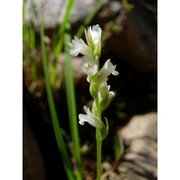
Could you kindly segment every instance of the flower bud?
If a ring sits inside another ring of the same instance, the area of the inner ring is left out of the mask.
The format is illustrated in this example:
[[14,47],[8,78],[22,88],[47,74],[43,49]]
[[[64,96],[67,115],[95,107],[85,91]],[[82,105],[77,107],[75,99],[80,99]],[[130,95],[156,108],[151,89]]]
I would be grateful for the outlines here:
[[105,109],[106,109],[110,102],[112,97],[114,96],[114,92],[110,91],[109,92],[110,86],[109,87],[105,81],[105,83],[101,83],[99,87],[98,96],[99,101],[99,105],[102,111]]
[[99,84],[95,83],[97,82],[92,80],[90,84],[90,92],[93,98],[96,99],[98,98],[98,90]]
[[102,31],[100,27],[98,26],[100,25],[95,25],[93,26],[88,28],[88,30],[85,30],[85,34],[86,40],[88,45],[92,51],[94,56],[95,59],[97,55],[98,59],[99,58],[101,54],[101,37]]

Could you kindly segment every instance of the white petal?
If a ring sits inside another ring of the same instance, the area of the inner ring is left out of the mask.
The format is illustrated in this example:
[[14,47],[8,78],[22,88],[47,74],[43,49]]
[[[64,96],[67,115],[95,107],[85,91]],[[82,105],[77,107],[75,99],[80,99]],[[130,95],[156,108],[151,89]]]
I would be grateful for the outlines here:
[[90,66],[82,66],[83,72],[87,74],[88,75],[95,75],[96,74],[98,70],[98,66],[97,65],[94,65]]
[[91,56],[84,56],[82,59],[82,67],[84,72],[88,75],[95,75],[98,71],[98,58],[95,59]]
[[111,59],[107,60],[99,72],[99,74],[97,78],[98,78],[98,81],[103,82],[107,81],[107,77],[111,74],[115,75],[116,76],[119,74],[118,71],[115,70],[116,66],[117,65],[113,65],[110,60]]
[[69,44],[70,48],[70,53],[72,56],[76,56],[80,53],[83,55],[85,55],[89,53],[90,53],[89,47],[87,46],[85,42],[81,39],[78,39],[75,35],[75,38],[71,41],[73,42]]
[[110,91],[110,85],[106,85],[108,84],[105,82],[101,83],[99,86],[98,95],[99,101],[100,101],[107,96],[111,99],[115,94],[113,91]]
[[94,44],[95,45],[96,45],[101,42],[101,35],[102,31],[98,24],[93,26],[91,27],[93,28],[89,27],[88,31],[91,36],[92,40]]
[[88,109],[85,105],[84,107],[84,111],[85,109],[86,114],[79,114],[78,118],[79,116],[79,123],[82,125],[84,125],[84,122],[87,122],[91,125],[96,128],[101,128],[105,125],[101,122],[103,121],[101,121],[90,112],[89,107]]
[[116,69],[116,65],[113,65],[110,60],[109,58],[105,63],[104,66],[104,70],[108,75],[108,76],[112,73],[114,75],[118,75],[119,74],[118,71],[114,70]]
[[115,94],[113,91],[109,91],[109,97],[112,98]]
[[109,97],[111,98],[116,94],[112,91],[109,91],[110,89],[110,84],[108,87],[109,94]]
[[79,114],[79,123],[80,125],[84,125],[84,121],[85,123],[84,119],[86,118],[86,115],[80,114]]

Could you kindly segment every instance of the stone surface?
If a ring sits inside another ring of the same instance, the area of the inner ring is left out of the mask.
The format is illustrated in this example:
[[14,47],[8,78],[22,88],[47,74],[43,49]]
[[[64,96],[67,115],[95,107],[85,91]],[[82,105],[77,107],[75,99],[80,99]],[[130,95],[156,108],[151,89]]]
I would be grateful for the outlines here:
[[135,116],[130,120],[129,124],[118,132],[119,138],[122,138],[124,142],[125,146],[125,153],[123,157],[121,165],[119,167],[119,171],[122,172],[127,172],[127,176],[129,180],[142,179],[150,179],[152,180],[157,178],[157,114],[153,112],[143,115]]
[[[43,14],[43,19],[45,28],[53,28],[60,24],[61,24],[62,20],[63,20],[66,8],[66,3],[69,1],[65,0],[26,0],[26,1],[25,22],[28,23],[32,22],[37,28],[39,25],[39,21],[41,13]],[[90,0],[86,1],[82,0],[75,0],[72,10],[70,18],[71,23],[75,23],[75,22],[83,20],[90,12],[96,4],[98,0]],[[34,8],[32,8],[33,4],[32,4],[34,1]]]
[[157,178],[157,113],[153,112],[143,115],[134,116],[126,126],[118,131],[118,135],[120,142],[124,142],[124,153],[119,161],[113,164],[109,164],[108,162],[103,163],[102,167],[106,172],[102,176],[102,180],[108,180],[106,179],[115,180],[156,180]]

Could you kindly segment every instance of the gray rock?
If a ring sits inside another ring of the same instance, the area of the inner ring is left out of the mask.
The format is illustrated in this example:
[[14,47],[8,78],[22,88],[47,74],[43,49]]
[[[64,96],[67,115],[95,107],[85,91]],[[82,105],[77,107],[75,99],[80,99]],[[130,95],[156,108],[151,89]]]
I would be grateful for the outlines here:
[[126,126],[118,131],[118,135],[120,143],[124,142],[125,147],[124,148],[124,153],[119,161],[118,161],[113,164],[109,164],[108,162],[105,162],[101,165],[105,172],[102,176],[102,180],[156,180],[157,178],[157,113],[153,112],[143,115],[134,116]]
[[[39,27],[39,22],[41,14],[43,14],[44,27],[47,28],[53,28],[58,25],[61,24],[62,20],[63,20],[66,8],[67,0],[26,0],[26,4],[25,9],[26,7],[24,21],[26,23],[33,23],[37,29],[38,25]],[[83,20],[90,12],[94,7],[98,1],[99,0],[90,0],[86,1],[82,0],[75,0],[71,13],[70,19],[71,23],[75,23],[75,22]],[[34,2],[34,6],[33,4]]]
[[156,179],[157,177],[157,114],[153,112],[148,114],[143,115],[135,116],[130,120],[129,124],[118,132],[119,138],[122,138],[127,148],[126,147],[125,153],[122,159],[122,162],[118,169],[122,174],[122,172],[126,172],[126,179],[131,180],[151,179]]

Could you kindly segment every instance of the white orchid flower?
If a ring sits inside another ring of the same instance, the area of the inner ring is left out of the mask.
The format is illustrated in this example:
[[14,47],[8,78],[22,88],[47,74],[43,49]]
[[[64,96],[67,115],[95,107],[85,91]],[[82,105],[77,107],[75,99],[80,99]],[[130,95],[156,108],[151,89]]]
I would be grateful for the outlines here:
[[71,43],[69,44],[70,48],[70,53],[72,56],[76,56],[79,54],[83,55],[82,60],[82,69],[87,75],[87,80],[90,84],[90,92],[93,97],[96,101],[95,106],[93,105],[94,110],[93,113],[85,106],[84,107],[86,114],[79,114],[79,122],[82,126],[86,122],[87,122],[91,125],[96,128],[101,129],[101,136],[105,138],[107,134],[108,130],[108,122],[106,118],[106,127],[104,124],[101,120],[101,118],[97,118],[96,115],[99,114],[109,105],[110,101],[114,95],[114,91],[110,91],[110,86],[107,84],[108,76],[112,74],[116,77],[119,73],[116,70],[116,66],[111,63],[110,59],[106,61],[101,69],[99,71],[99,60],[101,53],[101,41],[102,31],[99,25],[93,25],[95,26],[90,27],[86,30],[85,28],[85,34],[86,42],[84,41],[80,38],[80,39],[75,36]]
[[92,26],[91,28],[91,26],[87,29],[89,30],[85,30],[85,35],[88,45],[92,51],[93,52],[93,56],[96,57],[96,56],[100,57],[101,51],[101,37],[102,31],[100,27],[98,26],[100,25],[96,25]]
[[88,44],[88,45],[80,38],[79,40],[75,35],[74,40],[73,39],[71,44],[70,42],[70,54],[74,56],[77,56],[78,54],[87,55],[94,57],[96,57],[98,54],[100,57],[101,43],[101,37],[102,31],[98,24],[88,28],[88,32],[86,29],[85,32],[86,40]]
[[93,59],[89,56],[84,56],[82,59],[82,68],[84,72],[88,75],[95,75],[98,71],[98,65],[99,63],[98,58]]
[[85,42],[81,39],[79,39],[75,36],[73,40],[72,39],[72,43],[69,44],[70,48],[70,54],[73,56],[77,56],[78,54],[87,55],[91,55],[91,51],[90,49]]
[[116,69],[116,65],[113,65],[110,60],[111,59],[108,59],[100,70],[97,77],[97,81],[100,83],[102,82],[106,82],[108,78],[107,78],[110,74],[114,74],[112,75],[117,76],[119,74],[118,71],[114,70]]
[[93,41],[94,46],[98,46],[96,45],[101,44],[101,37],[102,31],[98,24],[93,26],[92,27],[91,29],[91,25],[88,29],[88,35],[90,36],[92,43]]
[[103,122],[96,117],[92,114],[87,106],[84,106],[84,111],[85,109],[86,114],[79,114],[79,124],[84,125],[84,122],[87,122],[91,125],[96,128],[99,128],[100,129],[104,127],[104,126]]

